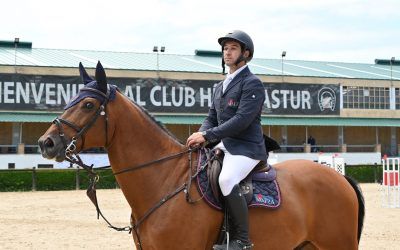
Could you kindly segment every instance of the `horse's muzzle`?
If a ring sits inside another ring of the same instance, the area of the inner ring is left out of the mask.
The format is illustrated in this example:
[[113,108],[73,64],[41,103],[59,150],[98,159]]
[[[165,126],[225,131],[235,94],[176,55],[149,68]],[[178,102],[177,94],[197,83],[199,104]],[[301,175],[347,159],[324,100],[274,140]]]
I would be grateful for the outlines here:
[[38,143],[39,146],[43,157],[49,159],[54,159],[59,162],[61,162],[65,160],[65,149],[62,142],[60,136],[48,135],[47,136],[43,136],[39,138]]

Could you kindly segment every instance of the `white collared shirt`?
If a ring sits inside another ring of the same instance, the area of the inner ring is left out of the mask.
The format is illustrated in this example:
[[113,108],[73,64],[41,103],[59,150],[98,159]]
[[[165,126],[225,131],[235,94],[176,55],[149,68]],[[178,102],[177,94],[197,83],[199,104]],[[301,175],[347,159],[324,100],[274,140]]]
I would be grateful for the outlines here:
[[245,68],[247,67],[246,63],[245,65],[241,67],[231,74],[229,73],[227,74],[225,79],[223,83],[223,93],[224,93],[226,89],[229,84],[234,78],[235,77]]

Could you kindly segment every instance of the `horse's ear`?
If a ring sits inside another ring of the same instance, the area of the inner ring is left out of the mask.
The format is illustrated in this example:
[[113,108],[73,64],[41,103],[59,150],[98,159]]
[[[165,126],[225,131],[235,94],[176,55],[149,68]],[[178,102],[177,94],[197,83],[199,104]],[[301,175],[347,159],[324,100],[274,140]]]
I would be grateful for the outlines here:
[[103,67],[100,62],[99,60],[96,67],[95,77],[100,91],[101,90],[103,93],[107,93],[107,81],[105,71]]
[[90,77],[83,66],[81,62],[79,64],[79,68],[80,76],[82,80],[85,85],[90,82],[94,81],[94,79]]

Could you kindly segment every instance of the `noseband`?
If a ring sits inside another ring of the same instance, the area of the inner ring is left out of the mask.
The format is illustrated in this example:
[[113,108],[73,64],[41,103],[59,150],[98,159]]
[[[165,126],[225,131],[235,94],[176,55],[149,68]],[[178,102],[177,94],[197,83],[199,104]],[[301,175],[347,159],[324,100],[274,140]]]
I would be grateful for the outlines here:
[[[52,122],[57,126],[59,135],[63,144],[65,152],[65,158],[70,159],[72,155],[74,155],[77,148],[76,143],[79,138],[83,139],[82,140],[82,144],[81,148],[83,148],[85,143],[84,137],[85,133],[93,126],[97,119],[101,115],[105,115],[105,121],[106,127],[105,131],[106,135],[105,137],[106,141],[105,146],[108,146],[107,123],[106,106],[109,100],[110,91],[108,87],[106,94],[94,88],[85,87],[80,90],[83,91],[90,91],[100,95],[104,97],[104,100],[95,113],[89,122],[82,128],[71,122],[65,119],[57,117]],[[76,131],[76,134],[72,138],[70,143],[68,144],[65,136],[62,124],[64,124]]]

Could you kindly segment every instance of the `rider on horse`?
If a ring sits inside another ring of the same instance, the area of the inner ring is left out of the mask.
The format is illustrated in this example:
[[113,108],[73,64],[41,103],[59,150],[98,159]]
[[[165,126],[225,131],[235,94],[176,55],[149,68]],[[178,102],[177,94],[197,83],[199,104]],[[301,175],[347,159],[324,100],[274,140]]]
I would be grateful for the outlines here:
[[[235,30],[220,38],[217,42],[221,45],[223,56],[222,61],[223,73],[225,73],[225,65],[229,66],[229,71],[225,79],[218,84],[213,95],[213,101],[206,118],[198,132],[192,134],[187,140],[187,146],[197,145],[206,141],[212,143],[219,143],[214,147],[221,149],[224,153],[223,167],[219,179],[219,183],[234,231],[229,242],[229,249],[250,249],[253,245],[249,238],[249,224],[247,204],[238,184],[247,176],[260,161],[266,162],[267,156],[261,123],[261,114],[265,96],[264,86],[260,79],[250,72],[247,63],[252,59],[254,52],[254,45],[249,35],[239,30]],[[227,245],[214,245],[213,249],[226,249]]]

